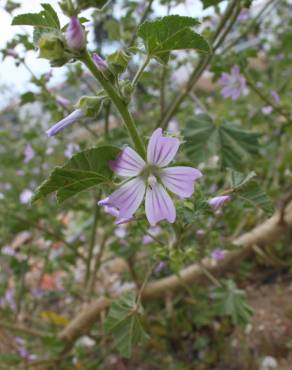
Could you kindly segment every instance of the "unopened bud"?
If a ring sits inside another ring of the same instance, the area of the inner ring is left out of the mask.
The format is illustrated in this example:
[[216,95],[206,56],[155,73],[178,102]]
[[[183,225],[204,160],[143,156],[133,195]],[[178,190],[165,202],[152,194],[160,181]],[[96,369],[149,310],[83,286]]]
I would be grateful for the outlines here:
[[84,29],[80,23],[79,19],[75,16],[72,16],[66,32],[66,38],[67,44],[69,48],[75,51],[79,51],[85,48],[86,44],[86,37]]
[[98,113],[99,113],[102,106],[103,100],[104,99],[96,96],[83,96],[76,105],[75,107],[82,110],[85,116],[93,118],[97,117]]
[[117,51],[111,54],[107,57],[107,62],[108,60],[109,67],[113,73],[113,74],[118,75],[122,73],[126,70],[129,60],[129,55],[123,50],[117,50]]

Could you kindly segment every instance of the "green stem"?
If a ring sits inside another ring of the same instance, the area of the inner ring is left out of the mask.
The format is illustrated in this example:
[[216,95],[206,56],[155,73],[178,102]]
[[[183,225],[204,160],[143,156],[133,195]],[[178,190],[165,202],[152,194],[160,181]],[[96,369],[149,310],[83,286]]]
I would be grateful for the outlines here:
[[141,76],[148,64],[150,60],[150,56],[148,55],[147,55],[142,65],[141,65],[133,79],[132,83],[133,87],[135,87],[139,81],[141,77]]
[[92,227],[90,243],[89,244],[89,249],[87,258],[86,263],[85,283],[85,287],[87,286],[90,276],[90,272],[91,262],[93,254],[93,250],[95,245],[96,237],[96,232],[97,224],[99,216],[100,210],[100,206],[96,205],[97,201],[95,198],[94,203],[94,215]]
[[103,75],[98,69],[88,52],[86,52],[80,59],[87,67],[96,79],[102,86],[112,101],[119,112],[128,130],[130,136],[133,142],[138,153],[145,159],[146,154],[145,147],[141,137],[138,132],[133,118],[131,114],[128,109],[127,105],[119,95],[116,90],[112,83],[103,76]]
[[256,85],[250,76],[246,71],[244,71],[242,72],[246,79],[248,85],[264,102],[273,108],[275,112],[276,112],[280,115],[285,118],[285,120],[289,123],[291,123],[291,118],[289,114],[284,112],[281,107],[278,106],[270,99],[264,94],[261,91]]

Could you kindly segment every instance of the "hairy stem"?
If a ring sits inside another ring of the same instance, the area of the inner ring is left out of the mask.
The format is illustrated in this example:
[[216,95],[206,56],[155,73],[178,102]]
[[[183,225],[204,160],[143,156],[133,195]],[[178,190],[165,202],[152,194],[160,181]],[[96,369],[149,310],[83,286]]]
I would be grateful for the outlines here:
[[120,96],[117,92],[113,84],[103,76],[103,75],[98,69],[88,52],[86,52],[80,59],[87,67],[96,79],[102,86],[114,104],[121,116],[128,130],[130,136],[133,142],[138,153],[145,159],[146,154],[145,147],[140,135],[137,130],[134,120],[131,113],[129,111],[127,105]]

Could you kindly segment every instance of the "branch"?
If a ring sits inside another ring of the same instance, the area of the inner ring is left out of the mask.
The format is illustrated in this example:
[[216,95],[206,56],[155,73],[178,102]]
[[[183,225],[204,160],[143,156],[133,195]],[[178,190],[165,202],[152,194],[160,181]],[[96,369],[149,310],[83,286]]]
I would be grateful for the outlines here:
[[[211,258],[205,258],[202,262],[204,269],[197,263],[191,265],[182,270],[179,275],[172,275],[147,284],[142,294],[142,301],[154,300],[159,298],[163,298],[172,291],[172,293],[181,289],[183,285],[206,280],[206,270],[214,275],[221,275],[228,270],[234,269],[235,265],[244,258],[253,252],[253,245],[260,247],[271,244],[282,237],[283,233],[288,228],[292,228],[292,202],[290,202],[285,209],[284,223],[280,222],[280,212],[277,212],[269,219],[249,232],[234,240],[233,244],[242,247],[235,251],[229,251],[225,253],[224,259],[215,263]],[[111,303],[111,298],[102,297],[95,302],[91,303],[80,312],[59,335],[60,339],[64,340],[67,349],[71,348],[76,340],[82,335],[87,332],[98,319],[101,312],[109,307]]]

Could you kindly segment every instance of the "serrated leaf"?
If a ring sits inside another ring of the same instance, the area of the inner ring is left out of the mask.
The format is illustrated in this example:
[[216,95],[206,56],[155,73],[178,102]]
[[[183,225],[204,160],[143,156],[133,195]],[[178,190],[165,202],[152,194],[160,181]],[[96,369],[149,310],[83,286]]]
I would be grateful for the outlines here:
[[55,168],[50,175],[48,179],[43,182],[37,189],[32,200],[34,202],[54,192],[57,192],[57,200],[60,203],[86,189],[106,182],[111,178],[112,172],[108,165],[108,161],[115,159],[121,149],[107,145],[86,150],[75,154],[64,166]]
[[199,22],[194,18],[176,15],[171,15],[151,21],[146,21],[139,26],[137,35],[142,38],[144,42],[147,51],[150,56],[154,57],[164,64],[168,62],[171,51],[176,50],[194,49],[203,53],[209,53],[210,49],[206,40],[200,35],[192,30],[191,27],[197,26]]
[[229,171],[230,183],[230,187],[235,190],[239,189],[240,188],[245,185],[256,176],[256,172],[252,171],[246,175],[237,171],[230,169]]
[[217,5],[224,0],[202,0],[203,5],[203,9],[205,9],[209,7]]
[[26,25],[38,27],[49,27],[46,19],[42,13],[28,13],[24,14],[18,15],[12,19],[12,25]]
[[250,205],[257,208],[261,208],[265,213],[271,214],[273,211],[273,205],[270,198],[269,197],[261,188],[255,181],[250,181],[245,187],[244,185],[241,191],[236,195],[241,199],[248,205]]
[[60,30],[60,23],[57,14],[50,4],[41,4],[44,10],[38,13],[27,13],[18,15],[12,19],[12,25],[25,25],[37,27],[42,27],[56,29]]
[[113,335],[115,342],[117,348],[122,355],[129,358],[131,355],[133,346],[139,343],[143,343],[148,337],[143,328],[140,321],[141,316],[143,313],[143,308],[137,305],[134,292],[128,292],[117,300],[113,302],[110,310],[105,322],[105,331]]
[[45,3],[41,4],[41,5],[45,11],[44,14],[48,22],[55,25],[55,28],[60,29],[60,22],[57,14],[53,7],[49,4]]
[[185,149],[187,155],[193,162],[198,163],[205,161],[212,156],[218,155],[222,166],[237,169],[241,168],[242,163],[247,162],[253,155],[257,155],[259,147],[258,139],[260,135],[256,133],[246,131],[228,123],[224,122],[220,126],[216,126],[210,117],[205,114],[200,114],[188,121],[185,130],[184,135],[186,139]]
[[33,92],[29,91],[25,93],[20,95],[20,100],[21,98],[20,104],[23,105],[29,103],[31,103],[35,101],[35,94]]

